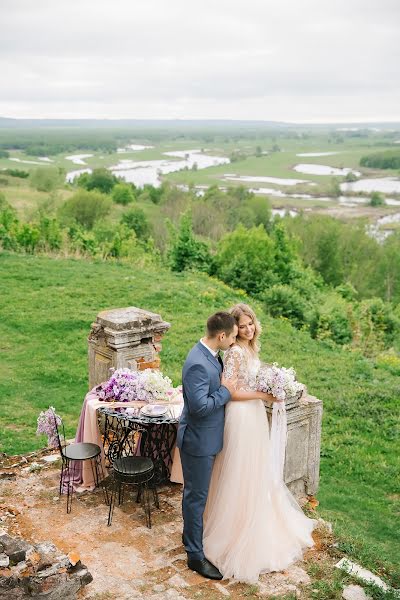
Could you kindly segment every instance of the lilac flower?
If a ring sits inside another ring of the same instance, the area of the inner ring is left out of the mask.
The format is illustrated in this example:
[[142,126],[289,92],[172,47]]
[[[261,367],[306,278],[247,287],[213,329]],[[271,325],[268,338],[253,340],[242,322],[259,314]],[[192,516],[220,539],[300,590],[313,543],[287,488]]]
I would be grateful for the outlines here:
[[277,363],[273,363],[273,365],[262,365],[258,372],[256,382],[258,391],[269,393],[279,400],[283,401],[289,398],[296,396],[297,393],[303,390],[303,385],[296,381],[296,374],[293,368],[278,367]]
[[129,402],[133,400],[148,402],[156,402],[160,400],[168,400],[171,396],[168,392],[172,387],[171,380],[159,371],[155,370],[147,369],[143,371],[132,371],[126,368],[114,370],[109,380],[101,384],[97,389],[99,398],[105,401],[118,402]]
[[61,425],[61,419],[55,412],[54,407],[50,407],[45,411],[41,411],[38,417],[37,422],[38,424],[36,434],[40,435],[44,434],[48,436],[48,447],[58,447],[58,440],[57,431],[55,423],[56,418],[57,425]]

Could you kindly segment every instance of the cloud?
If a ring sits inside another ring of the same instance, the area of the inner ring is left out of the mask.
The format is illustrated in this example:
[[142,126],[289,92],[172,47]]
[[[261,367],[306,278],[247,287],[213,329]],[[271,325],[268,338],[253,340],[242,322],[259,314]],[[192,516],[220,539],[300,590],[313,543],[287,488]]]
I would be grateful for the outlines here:
[[0,67],[1,77],[0,114],[5,116],[143,118],[240,118],[306,120],[362,119],[400,120],[400,84],[398,76],[400,4],[395,0],[382,0],[379,4],[371,0],[336,1],[320,0],[250,0],[246,3],[236,1],[152,0],[137,3],[130,0],[56,0],[1,0],[2,35],[0,41]]

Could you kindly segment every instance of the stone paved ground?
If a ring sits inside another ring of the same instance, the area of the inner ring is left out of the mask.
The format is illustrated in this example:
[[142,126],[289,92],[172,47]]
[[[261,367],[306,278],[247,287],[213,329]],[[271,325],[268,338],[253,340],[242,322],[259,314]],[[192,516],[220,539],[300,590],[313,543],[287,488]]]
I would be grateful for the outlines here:
[[305,554],[305,562],[296,564],[284,572],[264,575],[260,579],[258,586],[251,586],[230,581],[216,582],[207,581],[187,568],[184,549],[181,542],[182,521],[180,508],[181,500],[181,486],[173,484],[160,488],[160,510],[152,509],[153,525],[151,530],[145,526],[142,508],[127,497],[121,507],[116,506],[112,526],[107,528],[108,507],[104,503],[102,493],[98,491],[74,496],[71,515],[66,514],[65,497],[58,498],[59,463],[46,463],[39,457],[29,464],[6,470],[0,478],[0,492],[1,526],[7,528],[10,534],[19,535],[31,542],[51,541],[67,554],[73,551],[78,554],[93,576],[94,581],[80,592],[79,598],[102,600],[148,599],[159,600],[166,598],[173,600],[186,599],[212,600],[285,596],[292,598],[296,596],[307,597],[306,590],[311,581],[306,572],[307,562],[318,560],[318,554],[322,552],[318,531],[316,535],[316,547]]

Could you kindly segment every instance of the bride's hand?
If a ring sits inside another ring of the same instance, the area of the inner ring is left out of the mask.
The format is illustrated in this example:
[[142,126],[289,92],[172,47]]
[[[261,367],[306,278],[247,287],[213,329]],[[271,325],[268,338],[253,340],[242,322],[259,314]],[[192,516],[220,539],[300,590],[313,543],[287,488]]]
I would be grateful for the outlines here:
[[221,385],[222,385],[228,389],[228,390],[231,395],[232,396],[235,390],[235,388],[231,381],[226,379],[226,378],[222,372],[221,379]]
[[279,400],[271,394],[259,391],[258,393],[257,391],[257,397],[262,400],[264,401],[273,402],[283,402]]

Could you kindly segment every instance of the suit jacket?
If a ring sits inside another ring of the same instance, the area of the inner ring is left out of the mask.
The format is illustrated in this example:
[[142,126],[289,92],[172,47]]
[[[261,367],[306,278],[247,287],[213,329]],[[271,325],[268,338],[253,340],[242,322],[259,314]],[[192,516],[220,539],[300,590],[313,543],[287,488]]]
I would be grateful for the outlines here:
[[184,406],[178,427],[177,440],[177,446],[188,454],[195,456],[209,456],[214,455],[221,451],[223,443],[223,438],[225,411],[225,405],[230,399],[230,394],[227,388],[221,385],[220,380],[222,368],[218,360],[199,341],[189,353],[183,367],[182,376]]

